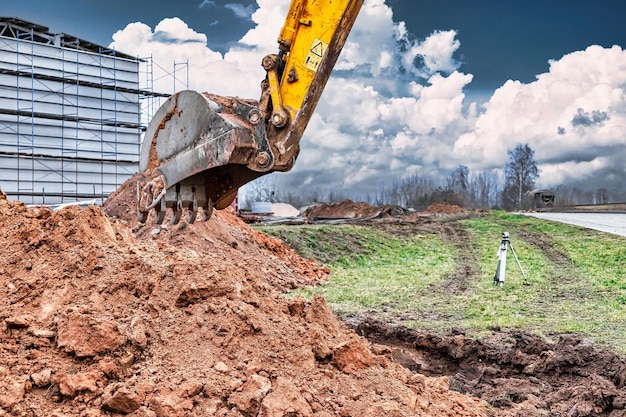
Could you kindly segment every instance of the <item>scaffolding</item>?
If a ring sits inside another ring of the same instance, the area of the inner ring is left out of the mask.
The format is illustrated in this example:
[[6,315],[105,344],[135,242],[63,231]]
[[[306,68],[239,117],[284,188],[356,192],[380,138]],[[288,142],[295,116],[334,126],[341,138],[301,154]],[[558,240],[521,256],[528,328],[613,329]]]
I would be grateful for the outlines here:
[[[94,199],[98,204],[138,170],[141,136],[147,123],[141,118],[154,113],[154,101],[170,94],[153,93],[150,83],[153,63],[151,59],[140,59],[64,34],[53,34],[45,27],[18,19],[0,17],[0,188],[12,199],[17,199],[32,204],[56,204]],[[147,88],[140,87],[139,73],[142,68],[146,72]]]
[[[173,82],[171,94],[178,92],[182,89],[185,90],[189,89],[189,60],[179,62],[173,61],[171,70],[154,61],[153,56],[141,58],[141,61],[144,65],[140,68],[140,81],[145,85],[144,89],[150,91],[154,91],[155,84],[163,85],[170,82]],[[142,122],[147,125],[155,113],[169,95],[167,94],[153,94],[145,98],[142,108]],[[181,77],[179,68],[185,71]]]

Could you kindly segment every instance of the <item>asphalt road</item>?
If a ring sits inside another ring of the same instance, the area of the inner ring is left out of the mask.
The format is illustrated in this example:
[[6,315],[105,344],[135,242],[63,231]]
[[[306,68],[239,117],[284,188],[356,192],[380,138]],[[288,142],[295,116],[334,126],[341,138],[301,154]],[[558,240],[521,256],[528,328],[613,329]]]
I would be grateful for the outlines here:
[[604,232],[626,237],[626,213],[524,213],[527,215],[548,220],[579,226]]

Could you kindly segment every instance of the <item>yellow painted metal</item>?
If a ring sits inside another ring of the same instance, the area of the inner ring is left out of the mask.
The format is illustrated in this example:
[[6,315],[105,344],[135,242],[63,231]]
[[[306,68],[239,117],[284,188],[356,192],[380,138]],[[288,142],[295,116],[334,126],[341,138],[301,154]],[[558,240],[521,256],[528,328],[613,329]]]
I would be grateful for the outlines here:
[[[280,94],[283,107],[289,113],[291,121],[302,106],[305,98],[310,91],[310,87],[330,43],[341,21],[350,10],[349,5],[355,1],[349,0],[292,0],[289,12],[279,38],[281,49],[289,48],[289,53],[286,59],[286,64],[281,81]],[[360,7],[360,3],[350,20],[354,21]],[[292,80],[297,77],[297,81]]]
[[302,11],[303,4],[305,0],[292,0],[284,25],[279,35],[278,42],[280,45],[280,49],[286,52],[290,50],[292,42],[295,37],[300,14]]

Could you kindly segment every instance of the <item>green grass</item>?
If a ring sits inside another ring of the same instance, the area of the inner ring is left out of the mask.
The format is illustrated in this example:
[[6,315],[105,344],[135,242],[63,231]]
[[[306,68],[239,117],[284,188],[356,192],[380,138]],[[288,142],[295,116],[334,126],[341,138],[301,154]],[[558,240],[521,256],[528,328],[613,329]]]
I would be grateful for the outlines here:
[[[501,231],[509,231],[512,243],[532,283],[529,287],[518,285],[523,281],[511,256],[508,260],[509,282],[489,306],[477,299],[468,315],[476,321],[473,325],[478,326],[492,320],[503,327],[527,330],[540,334],[549,335],[553,333],[575,332],[626,353],[626,348],[622,342],[626,336],[626,295],[625,291],[626,239],[603,233],[519,215],[497,212],[487,218],[467,220],[463,223],[482,252],[480,270],[487,271],[495,265],[487,257],[494,244],[486,237]],[[502,297],[511,297],[509,311]]]
[[[305,257],[314,257],[331,268],[331,279],[317,286],[297,291],[308,297],[323,295],[337,314],[347,319],[368,313],[390,323],[445,333],[457,327],[478,337],[494,328],[526,331],[549,338],[558,333],[575,332],[596,342],[626,354],[626,257],[626,239],[611,235],[515,214],[494,212],[488,215],[432,224],[419,228],[411,228],[409,233],[392,232],[376,226],[275,226],[262,228],[265,232],[280,237]],[[492,284],[497,261],[497,253],[503,231],[509,232],[512,245],[531,284],[527,286],[512,253],[508,251],[506,283],[502,289]],[[463,232],[450,235],[450,229]]]
[[275,236],[280,237],[305,257],[314,257],[322,262],[327,261],[332,271],[332,279],[319,285],[300,292],[308,296],[315,294],[324,296],[331,306],[345,316],[355,315],[367,311],[381,309],[393,309],[399,311],[415,309],[427,293],[429,285],[451,271],[454,266],[454,258],[452,252],[443,243],[439,235],[432,233],[403,238],[387,234],[381,231],[367,227],[351,226],[322,226],[286,227],[282,226],[261,229]]

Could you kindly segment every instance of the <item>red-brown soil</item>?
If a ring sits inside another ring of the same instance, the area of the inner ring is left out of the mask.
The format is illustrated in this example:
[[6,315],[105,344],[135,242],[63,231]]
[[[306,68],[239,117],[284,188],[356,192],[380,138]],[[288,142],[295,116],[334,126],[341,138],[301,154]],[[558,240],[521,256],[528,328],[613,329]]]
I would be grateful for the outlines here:
[[366,219],[397,216],[405,215],[407,213],[403,209],[397,206],[386,205],[384,206],[374,206],[364,202],[354,202],[349,199],[339,203],[319,204],[310,207],[304,211],[303,215],[306,219],[314,221],[317,220],[342,219]]
[[[161,417],[194,416],[316,416],[598,416],[617,417],[626,415],[626,359],[573,335],[561,335],[555,344],[526,334],[495,331],[485,340],[468,339],[460,330],[448,336],[384,325],[374,317],[361,319],[354,331],[335,317],[323,299],[287,298],[284,291],[328,278],[328,269],[300,256],[279,241],[251,229],[229,211],[220,211],[207,223],[171,225],[138,224],[134,215],[134,180],[130,180],[108,199],[103,209],[70,207],[56,212],[7,201],[0,192],[0,416],[100,417],[105,416]],[[405,216],[400,221],[376,223],[375,227],[398,228],[398,233],[409,233],[413,228],[438,227],[444,238],[459,239],[463,231],[453,225]],[[449,291],[461,291],[464,277],[472,273],[473,259],[463,258]],[[457,214],[455,206],[431,206],[431,213]],[[361,205],[356,214],[368,214],[370,209]]]
[[429,213],[446,214],[455,214],[463,212],[464,210],[462,207],[455,204],[443,203],[435,203],[430,205],[430,206],[426,208],[425,212]]
[[481,401],[450,390],[448,377],[424,377],[394,362],[389,349],[368,343],[335,317],[323,299],[286,298],[283,290],[324,279],[329,271],[301,258],[278,241],[253,231],[229,212],[219,212],[207,223],[154,226],[137,224],[134,219],[134,184],[131,180],[106,202],[104,209],[71,207],[53,213],[46,208],[28,208],[20,203],[0,199],[0,416],[98,417],[127,415],[136,417],[219,416],[319,416],[489,416],[489,408]]

